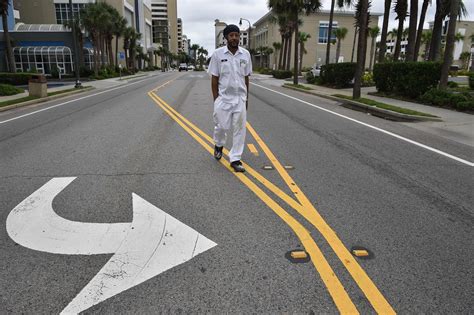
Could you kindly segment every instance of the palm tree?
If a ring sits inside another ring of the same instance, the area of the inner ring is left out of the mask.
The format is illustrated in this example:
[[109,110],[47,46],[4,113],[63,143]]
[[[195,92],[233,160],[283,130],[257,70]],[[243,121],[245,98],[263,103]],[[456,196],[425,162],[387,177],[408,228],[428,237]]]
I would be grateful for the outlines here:
[[273,48],[269,47],[266,47],[265,52],[264,50],[264,54],[266,57],[266,67],[269,68],[270,61],[269,60],[270,55],[274,52]]
[[417,61],[422,41],[423,31],[423,27],[428,7],[431,3],[431,0],[423,0],[422,8],[420,17],[420,21],[419,21],[417,34],[416,39],[414,55],[414,61]]
[[348,32],[348,29],[344,27],[343,27],[335,30],[334,33],[335,36],[337,41],[336,56],[336,61],[334,62],[338,63],[340,55],[341,45],[342,40],[344,40]]
[[455,41],[456,21],[459,14],[460,0],[451,0],[449,6],[450,11],[449,15],[450,15],[448,30],[446,37],[446,46],[444,56],[444,60],[442,66],[441,76],[439,86],[440,89],[446,89],[447,87],[449,73],[449,69],[451,65],[453,58],[453,53]]
[[194,66],[196,66],[197,55],[197,51],[200,47],[201,46],[197,44],[193,44],[191,47],[191,49],[193,52]]
[[354,81],[353,95],[353,99],[359,99],[361,96],[361,90],[362,76],[364,72],[364,67],[366,56],[367,40],[368,15],[370,4],[369,0],[359,0],[356,6],[356,24],[359,29],[359,34],[357,54],[357,63]]
[[398,24],[397,39],[394,53],[393,60],[396,61],[399,59],[401,50],[401,42],[403,38],[404,27],[404,22],[407,15],[408,5],[407,0],[396,0],[394,8],[394,10],[397,16],[396,19],[398,19]]
[[10,0],[0,0],[0,13],[2,17],[2,23],[4,35],[4,40],[6,44],[6,52],[8,67],[9,67],[9,71],[15,73],[16,71],[15,62],[13,54],[13,51],[11,43],[10,35],[8,27],[8,23],[7,19],[9,4]]
[[369,64],[369,70],[372,71],[373,67],[373,63],[375,55],[376,45],[376,39],[377,37],[380,33],[380,28],[377,26],[373,26],[375,27],[369,28],[369,34],[372,40],[371,45],[371,52]]
[[421,44],[423,44],[425,46],[423,55],[423,59],[426,60],[428,59],[428,54],[431,41],[432,37],[432,31],[430,30],[423,32],[421,36]]
[[356,45],[356,42],[359,30],[357,24],[355,26],[355,30],[353,40],[352,49],[351,58],[351,62],[354,62],[354,57]]
[[259,67],[262,68],[263,68],[263,58],[264,52],[267,47],[262,46],[258,46],[260,47],[257,47],[257,51],[259,54]]
[[125,18],[118,16],[114,22],[113,36],[114,34],[115,38],[115,66],[118,66],[118,41],[119,37],[123,36],[126,28],[127,26],[127,21]]
[[[328,32],[327,37],[326,56],[326,60],[325,65],[329,64],[330,58],[330,53],[332,41],[331,39],[333,34],[333,31],[332,26],[333,22],[334,8],[336,4],[336,0],[332,0],[331,3],[330,15],[329,20]],[[350,6],[352,4],[352,0],[337,0],[337,4],[338,8],[341,8],[346,5],[346,6]]]
[[469,51],[465,51],[460,54],[459,58],[462,62],[462,68],[465,70],[467,70],[469,65],[471,54],[471,52]]
[[379,53],[379,55],[378,59],[379,63],[384,61],[385,57],[386,50],[387,44],[386,45],[387,40],[388,30],[389,17],[391,6],[391,0],[385,0],[384,13],[383,23],[381,37]]
[[280,42],[273,42],[272,46],[273,46],[275,52],[274,57],[274,65],[276,65],[277,69],[279,69],[279,65],[277,63],[279,53],[281,56],[282,43]]
[[417,26],[418,4],[418,0],[410,0],[410,7],[409,22],[408,37],[408,41],[406,49],[406,60],[409,61],[413,61],[414,59],[416,39],[417,30]]
[[299,68],[298,66],[299,71],[299,75],[301,75],[303,60],[303,56],[306,52],[305,47],[305,42],[307,42],[310,37],[311,39],[311,35],[307,33],[303,32],[299,32],[298,35],[298,39],[300,48]]
[[466,36],[464,36],[459,32],[457,32],[454,37],[455,43],[459,43],[458,42],[464,41],[465,37]]
[[[440,59],[441,55],[442,30],[443,26],[443,22],[448,15],[450,15],[450,7],[451,0],[436,0],[436,10],[433,28],[432,30],[433,34],[429,51],[429,61],[436,61]],[[458,17],[461,18],[467,16],[467,10],[462,0],[459,2]]]
[[[474,60],[471,60],[471,64],[470,71],[473,72],[474,72]],[[470,38],[471,42],[471,47],[474,43],[474,34],[471,34]]]
[[98,75],[99,63],[100,35],[102,19],[103,19],[103,13],[99,5],[95,3],[91,3],[86,5],[84,9],[81,12],[81,17],[83,25],[85,29],[88,33],[93,46],[94,62],[94,72],[96,76]]
[[[321,8],[322,4],[319,0],[294,0],[290,2],[286,0],[268,0],[268,8],[275,10],[276,14],[284,12],[288,12],[291,23],[294,28],[293,31],[294,34],[298,34],[299,32],[298,18],[301,13],[309,14],[317,11]],[[295,40],[294,55],[294,69],[293,84],[298,84],[298,40]]]

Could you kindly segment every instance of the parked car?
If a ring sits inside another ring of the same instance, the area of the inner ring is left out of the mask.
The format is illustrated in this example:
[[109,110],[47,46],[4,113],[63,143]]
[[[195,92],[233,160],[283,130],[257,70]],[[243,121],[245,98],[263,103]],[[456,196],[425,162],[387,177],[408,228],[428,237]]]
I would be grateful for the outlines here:
[[181,63],[179,66],[179,70],[180,72],[183,71],[188,71],[188,67],[186,63]]
[[195,70],[193,69],[195,69],[193,65],[189,65],[188,68],[188,70],[193,71]]

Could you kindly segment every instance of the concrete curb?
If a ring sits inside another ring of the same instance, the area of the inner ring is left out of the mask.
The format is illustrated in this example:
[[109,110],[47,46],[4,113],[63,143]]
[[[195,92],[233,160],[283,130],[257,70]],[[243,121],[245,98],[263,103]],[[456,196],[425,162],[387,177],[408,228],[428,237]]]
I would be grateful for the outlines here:
[[67,92],[43,98],[35,99],[15,104],[9,105],[4,107],[0,107],[0,112],[1,112],[25,106],[41,103],[49,101],[58,99],[72,95],[88,91],[94,90],[95,88],[91,86],[89,86],[82,89],[74,91]]
[[380,117],[394,120],[413,121],[434,121],[439,122],[443,120],[438,117],[432,117],[413,115],[405,114],[392,111],[371,106],[355,101],[337,97],[334,96],[316,92],[313,90],[305,90],[289,86],[282,85],[283,87],[289,89],[317,96],[342,103],[346,105],[346,107],[356,110],[362,110],[370,113],[376,116]]

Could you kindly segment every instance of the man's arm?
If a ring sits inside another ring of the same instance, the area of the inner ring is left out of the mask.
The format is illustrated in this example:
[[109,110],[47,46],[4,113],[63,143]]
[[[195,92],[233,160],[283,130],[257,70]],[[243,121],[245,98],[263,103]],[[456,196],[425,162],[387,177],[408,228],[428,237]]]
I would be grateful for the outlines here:
[[246,106],[247,111],[248,109],[248,105],[249,89],[249,76],[245,76],[245,82],[247,90],[247,95]]
[[214,102],[217,99],[218,95],[218,85],[219,77],[217,76],[212,75],[211,82],[211,88],[213,96]]

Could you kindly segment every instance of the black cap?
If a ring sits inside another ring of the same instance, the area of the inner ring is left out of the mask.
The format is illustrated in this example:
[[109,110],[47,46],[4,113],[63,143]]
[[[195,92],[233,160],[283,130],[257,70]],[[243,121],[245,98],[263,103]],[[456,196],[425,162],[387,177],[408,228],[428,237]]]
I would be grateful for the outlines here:
[[223,32],[225,39],[229,33],[235,32],[240,33],[240,28],[238,26],[231,24],[226,26]]

